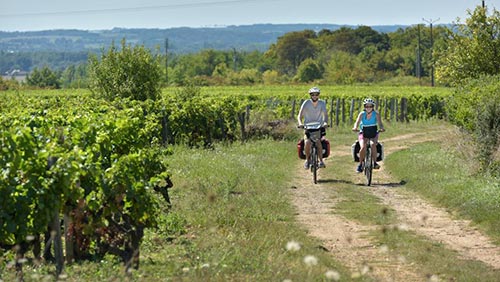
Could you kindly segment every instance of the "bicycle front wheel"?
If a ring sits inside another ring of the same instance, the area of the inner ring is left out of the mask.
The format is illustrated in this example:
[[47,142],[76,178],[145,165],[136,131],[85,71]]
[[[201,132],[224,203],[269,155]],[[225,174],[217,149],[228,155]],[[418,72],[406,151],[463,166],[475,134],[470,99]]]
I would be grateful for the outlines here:
[[367,186],[370,186],[372,181],[372,180],[373,160],[371,154],[371,149],[369,144],[366,149],[365,162],[365,167],[364,171],[366,176],[367,184]]
[[311,155],[311,169],[313,177],[313,180],[314,184],[317,184],[317,179],[318,161],[318,153],[316,148],[314,147],[313,147]]

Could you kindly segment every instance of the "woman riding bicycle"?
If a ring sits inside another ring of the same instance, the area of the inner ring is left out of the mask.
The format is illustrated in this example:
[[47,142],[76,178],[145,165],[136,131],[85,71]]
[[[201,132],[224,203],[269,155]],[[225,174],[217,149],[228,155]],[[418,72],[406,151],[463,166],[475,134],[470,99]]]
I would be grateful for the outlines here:
[[[377,132],[371,140],[374,142],[371,145],[372,159],[376,161],[377,154],[377,150],[376,145],[378,142],[378,131],[382,132],[385,131],[384,127],[382,123],[381,118],[378,112],[374,108],[376,103],[370,98],[366,98],[363,102],[364,110],[360,112],[352,130],[358,132],[359,130],[358,140],[360,144],[359,158],[360,162],[355,171],[359,173],[363,171],[363,164],[365,157],[366,149],[365,145],[369,139],[364,137],[363,130],[373,130]],[[375,161],[373,169],[379,169],[380,165]],[[380,129],[377,131],[377,125]]]
[[[299,128],[306,124],[315,122],[320,124],[326,126],[328,120],[328,116],[326,108],[326,104],[324,100],[319,100],[320,88],[314,87],[309,89],[310,99],[303,102],[297,117]],[[309,162],[311,146],[311,142],[308,140],[307,136],[304,137],[305,145],[305,150],[306,160],[304,164],[304,169],[309,169],[310,164]],[[318,154],[320,160],[319,165],[320,169],[325,167],[322,154]],[[319,139],[316,144],[319,152],[322,152],[322,145]],[[325,135],[325,131],[324,127],[321,127],[323,137]],[[301,121],[304,119],[304,122]]]

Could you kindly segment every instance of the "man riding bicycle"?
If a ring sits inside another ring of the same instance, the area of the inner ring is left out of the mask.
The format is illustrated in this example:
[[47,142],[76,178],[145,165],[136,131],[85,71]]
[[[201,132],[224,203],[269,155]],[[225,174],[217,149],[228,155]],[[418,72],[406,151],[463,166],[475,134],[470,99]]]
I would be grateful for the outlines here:
[[[321,129],[321,136],[324,136],[326,134],[325,127],[327,125],[328,117],[325,100],[319,100],[320,88],[314,87],[309,90],[310,98],[302,103],[299,113],[297,118],[299,127],[303,127],[304,124],[312,123],[316,122],[324,126]],[[305,144],[305,150],[306,160],[304,164],[304,169],[309,169],[310,165],[309,160],[310,156],[311,144],[306,135],[304,138]],[[318,155],[320,160],[319,165],[320,169],[326,167],[323,161],[323,157],[321,153]],[[323,151],[321,140],[319,140],[316,142],[319,153]]]
[[[382,132],[385,131],[384,127],[382,123],[380,115],[374,108],[375,104],[374,100],[370,98],[366,98],[363,102],[364,110],[360,112],[352,130],[358,132],[359,130],[358,140],[360,144],[359,158],[360,162],[355,171],[359,173],[363,171],[363,163],[365,158],[366,148],[366,144],[369,138],[365,138],[363,132],[364,129],[372,128],[376,131],[377,129],[377,124],[380,128],[378,131]],[[377,131],[374,138],[372,138],[373,144],[371,144],[372,159],[376,161],[377,154],[377,150],[376,145],[378,141],[378,133]],[[380,165],[375,161],[373,169],[379,169]]]

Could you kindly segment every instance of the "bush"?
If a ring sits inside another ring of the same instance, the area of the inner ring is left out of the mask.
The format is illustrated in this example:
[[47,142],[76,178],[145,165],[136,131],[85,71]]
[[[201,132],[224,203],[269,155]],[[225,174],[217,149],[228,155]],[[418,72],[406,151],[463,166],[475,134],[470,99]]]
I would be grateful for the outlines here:
[[498,106],[500,103],[500,75],[494,76],[484,76],[478,79],[469,79],[461,86],[457,88],[455,95],[452,96],[448,104],[448,111],[452,122],[457,125],[465,129],[472,134],[477,144],[478,156],[482,169],[487,172],[496,174],[500,173],[499,160],[495,160],[495,156],[499,149],[500,141],[500,109]]
[[40,70],[36,68],[27,76],[26,81],[28,85],[46,89],[60,89],[60,83],[58,74],[50,69],[49,67],[45,66]]
[[89,59],[89,89],[96,95],[110,101],[120,98],[126,98],[144,101],[148,99],[155,100],[158,98],[161,92],[161,78],[160,57],[151,55],[153,54],[143,46],[137,46],[133,48],[129,45],[125,45],[125,40],[121,41],[122,48],[119,52],[113,44],[107,53],[103,54],[100,61],[94,56]]

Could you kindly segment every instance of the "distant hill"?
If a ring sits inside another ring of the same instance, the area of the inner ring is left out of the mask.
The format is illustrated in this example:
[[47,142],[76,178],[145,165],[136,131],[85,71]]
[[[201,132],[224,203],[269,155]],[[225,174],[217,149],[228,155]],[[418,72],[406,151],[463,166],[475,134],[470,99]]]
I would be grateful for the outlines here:
[[[124,37],[129,44],[142,44],[149,48],[159,47],[161,52],[165,52],[165,42],[168,38],[168,51],[177,54],[195,52],[204,49],[230,50],[234,48],[241,51],[257,50],[262,51],[267,50],[270,45],[276,42],[277,38],[289,32],[308,29],[318,31],[325,29],[334,30],[344,27],[356,28],[358,26],[351,26],[331,24],[257,24],[251,25],[202,28],[190,28],[186,27],[163,29],[133,29],[115,28],[111,30],[55,30],[24,32],[0,32],[0,51],[9,52],[96,52],[111,45],[113,41],[119,46],[120,42]],[[407,26],[395,25],[371,26],[375,31],[386,33],[393,32],[400,28],[404,28]]]

